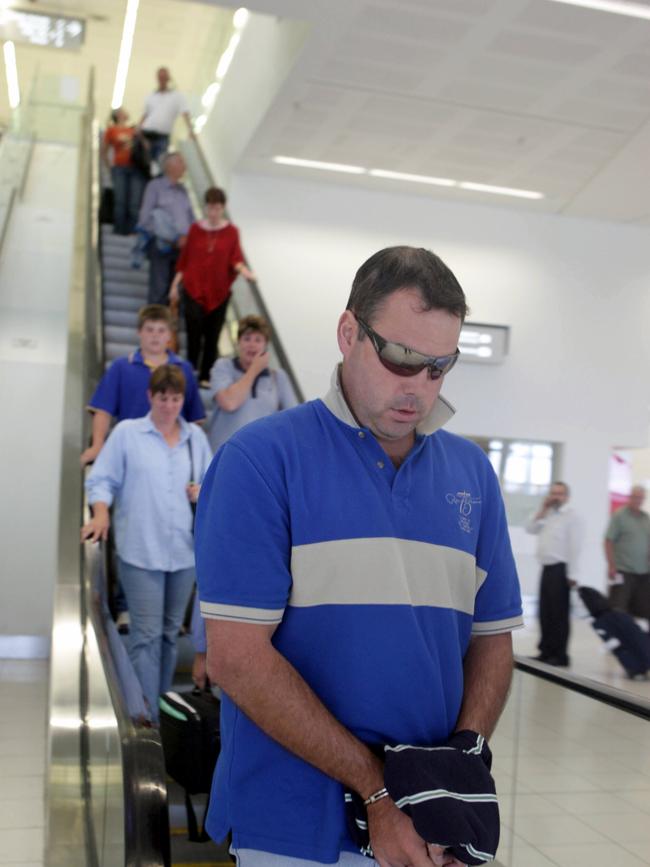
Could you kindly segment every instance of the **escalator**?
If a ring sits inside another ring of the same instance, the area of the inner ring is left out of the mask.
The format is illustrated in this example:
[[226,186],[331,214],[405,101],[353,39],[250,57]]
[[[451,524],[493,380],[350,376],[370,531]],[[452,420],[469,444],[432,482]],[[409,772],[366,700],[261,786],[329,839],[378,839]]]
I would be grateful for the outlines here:
[[[97,158],[90,100],[81,144],[77,215],[77,253],[70,305],[59,539],[59,558],[51,668],[46,863],[49,867],[184,867],[191,864],[230,865],[226,848],[212,843],[188,844],[183,794],[166,776],[159,733],[147,723],[146,708],[123,644],[107,611],[105,554],[93,545],[79,546],[78,537],[84,506],[78,457],[89,432],[85,404],[107,361],[134,349],[136,313],[146,297],[146,273],[129,270],[130,245],[104,232],[101,244],[97,224]],[[608,747],[610,763],[631,775],[645,762],[650,786],[650,771],[643,753],[650,745],[650,704],[566,675],[552,674],[520,660],[508,705],[491,744],[495,758],[494,769],[502,810],[502,839],[497,867],[550,867],[567,863],[580,867],[591,862],[567,859],[567,850],[552,839],[553,827],[575,827],[606,840],[598,846],[613,849],[619,845],[605,815],[599,831],[584,810],[589,794],[597,810],[598,776],[583,769],[602,760],[599,752]],[[229,320],[254,312],[269,316],[256,286],[239,279],[235,285]],[[182,146],[188,162],[191,188],[196,200],[212,181],[201,153],[189,142]],[[188,638],[180,638],[177,688],[188,688],[192,652]],[[272,345],[273,362],[288,371],[297,394],[301,393],[281,344]],[[626,846],[626,864],[649,862],[635,859],[633,843]],[[202,800],[195,798],[196,814],[202,815]],[[577,774],[573,783],[565,771],[571,767]]]

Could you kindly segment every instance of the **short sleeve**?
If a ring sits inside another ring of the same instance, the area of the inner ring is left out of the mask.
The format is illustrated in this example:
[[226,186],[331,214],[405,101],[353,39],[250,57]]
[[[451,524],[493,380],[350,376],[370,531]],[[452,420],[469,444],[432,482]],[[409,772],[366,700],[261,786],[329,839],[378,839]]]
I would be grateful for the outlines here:
[[496,477],[492,468],[486,461],[485,466],[486,479],[483,488],[481,508],[481,521],[476,555],[477,573],[477,588],[472,633],[476,635],[488,635],[508,632],[523,625],[520,585],[512,552],[504,506]]
[[199,421],[204,419],[206,415],[205,409],[201,398],[195,376],[189,364],[185,363],[181,366],[186,379],[186,388],[185,399],[182,413],[184,418],[189,422]]
[[104,374],[98,384],[89,402],[88,407],[92,410],[101,410],[106,412],[115,417],[119,415],[120,379],[120,365],[119,360],[113,363]]
[[611,517],[607,530],[605,538],[610,541],[613,542],[617,541],[620,535],[620,525],[617,511]]
[[213,460],[202,486],[197,512],[195,531],[196,570],[203,617],[260,625],[272,625],[281,622],[291,588],[290,560],[291,545],[286,491],[273,490],[268,480],[271,474],[264,473],[239,444],[229,441],[219,451]]
[[241,249],[239,233],[238,229],[233,226],[234,232],[230,256],[230,265],[233,269],[235,266],[244,262],[244,257]]
[[221,391],[233,384],[236,380],[236,371],[232,359],[219,359],[213,367],[211,371],[210,390],[212,397]]
[[181,249],[175,269],[176,273],[184,272],[187,266],[187,262],[190,255],[190,249],[194,242],[196,231],[195,225],[193,222],[189,230],[186,242]]
[[279,399],[279,408],[282,410],[291,408],[298,405],[298,401],[288,375],[283,369],[276,370],[277,379],[277,383]]

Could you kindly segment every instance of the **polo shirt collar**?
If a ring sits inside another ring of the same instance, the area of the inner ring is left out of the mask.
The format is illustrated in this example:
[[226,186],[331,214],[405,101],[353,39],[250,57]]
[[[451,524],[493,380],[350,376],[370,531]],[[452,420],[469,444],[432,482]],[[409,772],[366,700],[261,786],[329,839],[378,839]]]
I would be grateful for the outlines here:
[[[132,363],[138,363],[145,365],[145,362],[140,348],[139,348],[129,356],[129,361]],[[167,363],[172,364],[180,365],[182,361],[180,357],[168,349],[167,351],[168,359]]]
[[[337,364],[333,372],[329,390],[323,399],[324,404],[339,420],[352,427],[358,429],[359,425],[348,405],[340,385],[340,373],[341,365]],[[430,435],[442,427],[451,419],[455,412],[455,408],[440,394],[433,406],[431,413],[425,418],[420,423],[416,428],[416,433],[420,435]]]

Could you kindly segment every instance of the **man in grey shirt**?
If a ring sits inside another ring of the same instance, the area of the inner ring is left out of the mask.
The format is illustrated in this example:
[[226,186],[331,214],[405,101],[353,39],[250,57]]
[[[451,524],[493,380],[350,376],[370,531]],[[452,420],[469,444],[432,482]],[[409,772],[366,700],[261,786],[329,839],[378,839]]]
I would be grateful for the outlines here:
[[163,160],[163,175],[149,182],[146,188],[138,220],[138,228],[152,236],[147,252],[150,261],[148,303],[167,305],[169,296],[169,289],[175,273],[176,262],[194,218],[194,214],[188,194],[180,180],[187,168],[182,156],[177,153],[170,153]]
[[605,539],[605,553],[608,564],[609,593],[611,605],[634,616],[646,619],[650,622],[650,516],[641,508],[645,498],[645,487],[636,484],[632,489],[627,505],[617,510],[611,517]]

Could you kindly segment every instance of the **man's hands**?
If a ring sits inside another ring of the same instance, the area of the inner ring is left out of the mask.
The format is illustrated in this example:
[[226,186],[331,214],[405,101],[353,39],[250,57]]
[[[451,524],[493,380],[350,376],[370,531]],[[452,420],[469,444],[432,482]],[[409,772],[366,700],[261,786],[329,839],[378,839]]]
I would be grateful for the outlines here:
[[191,503],[197,503],[199,497],[201,486],[196,483],[191,482],[186,486],[186,490],[188,498]]
[[464,864],[445,852],[442,848],[431,844],[427,844],[427,849],[432,862],[439,867],[467,867]]
[[194,684],[202,690],[206,689],[208,683],[206,661],[206,652],[197,652],[194,657],[192,667],[192,680]]
[[384,798],[368,807],[368,824],[371,845],[375,859],[381,867],[431,867],[431,863],[442,867],[448,865],[463,867],[456,859],[446,854],[443,848],[426,843],[417,833],[410,818],[399,810],[390,798]]

